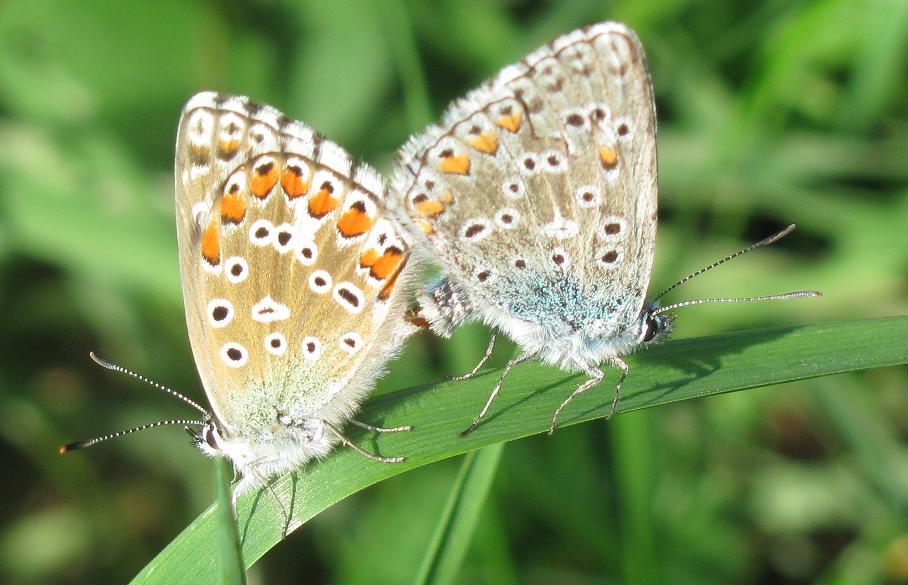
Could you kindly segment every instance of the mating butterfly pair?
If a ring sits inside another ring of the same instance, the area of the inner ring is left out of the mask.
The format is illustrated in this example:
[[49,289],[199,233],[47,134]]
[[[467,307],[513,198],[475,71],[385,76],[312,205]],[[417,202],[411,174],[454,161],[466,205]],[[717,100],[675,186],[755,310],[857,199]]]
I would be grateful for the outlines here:
[[[414,259],[429,258],[444,267],[444,278],[418,294],[418,316],[443,337],[465,322],[479,320],[506,334],[520,346],[521,354],[509,362],[469,431],[482,421],[510,368],[532,358],[589,375],[553,413],[552,432],[563,408],[575,397],[603,380],[603,362],[621,369],[612,406],[614,412],[628,367],[620,356],[667,333],[671,325],[670,309],[692,303],[734,299],[705,299],[661,308],[644,302],[653,262],[657,200],[656,121],[652,90],[643,50],[635,34],[621,23],[601,23],[566,34],[509,67],[449,108],[442,122],[409,140],[388,186],[375,171],[305,125],[245,98],[202,92],[185,106],[178,133],[176,161],[177,225],[186,316],[194,357],[213,412],[167,389],[203,413],[204,419],[164,421],[132,430],[172,423],[198,426],[192,437],[204,454],[228,456],[242,476],[236,495],[325,454],[340,440],[376,461],[397,462],[404,458],[374,456],[347,441],[340,428],[348,422],[379,432],[397,432],[410,427],[378,428],[351,419],[359,403],[414,328],[404,315],[415,282]],[[122,433],[64,446],[66,450],[87,446]],[[804,291],[758,299],[791,298],[816,294]],[[474,374],[493,350],[494,334],[484,358],[468,376]],[[792,228],[747,249],[767,245]]]

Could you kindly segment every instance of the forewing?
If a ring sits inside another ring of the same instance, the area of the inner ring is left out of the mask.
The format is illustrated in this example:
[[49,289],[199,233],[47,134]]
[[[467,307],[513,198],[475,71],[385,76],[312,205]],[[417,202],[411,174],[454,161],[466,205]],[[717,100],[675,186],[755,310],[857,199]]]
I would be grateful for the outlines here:
[[192,347],[199,373],[215,413],[226,427],[267,428],[276,421],[252,421],[262,404],[294,418],[321,415],[328,409],[339,413],[352,407],[347,404],[331,405],[332,399],[356,386],[372,386],[369,379],[400,344],[407,330],[401,319],[404,302],[399,284],[411,248],[384,215],[381,177],[367,166],[353,163],[345,151],[301,123],[289,119],[271,107],[254,104],[246,98],[203,93],[192,98],[183,110],[177,141],[176,168],[177,227],[186,316]]
[[618,23],[602,23],[564,35],[511,66],[449,108],[442,123],[411,139],[402,151],[400,164],[392,180],[394,204],[410,230],[429,245],[452,278],[473,295],[495,304],[503,291],[518,291],[572,277],[586,292],[634,317],[640,312],[649,281],[656,226],[657,184],[654,101],[643,49],[633,31]]

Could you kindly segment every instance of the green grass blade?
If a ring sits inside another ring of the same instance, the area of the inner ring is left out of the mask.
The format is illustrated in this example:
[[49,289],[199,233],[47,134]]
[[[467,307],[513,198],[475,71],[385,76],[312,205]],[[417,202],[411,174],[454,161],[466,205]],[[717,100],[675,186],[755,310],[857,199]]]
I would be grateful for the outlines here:
[[448,585],[454,582],[472,539],[481,511],[494,479],[502,454],[504,442],[466,454],[461,469],[450,493],[449,498],[426,553],[421,569],[414,583],[418,585]]
[[[273,488],[291,512],[288,531],[292,531],[314,516],[344,498],[382,480],[420,466],[494,444],[543,432],[548,428],[554,408],[583,378],[537,364],[526,364],[514,369],[485,423],[465,439],[456,434],[474,419],[498,373],[489,371],[469,381],[444,383],[386,394],[368,402],[359,417],[362,421],[389,426],[408,423],[415,426],[412,432],[377,438],[350,428],[351,438],[366,448],[388,455],[407,454],[407,462],[396,465],[373,463],[349,449],[340,449],[323,461],[277,481]],[[832,374],[908,363],[908,316],[736,332],[724,335],[672,341],[626,358],[632,370],[625,385],[619,413],[695,398]],[[200,585],[217,581],[216,558],[209,553],[218,526],[213,508],[207,509],[180,534],[132,581],[137,584],[191,582]],[[249,567],[283,538],[283,514],[269,495],[259,492],[239,500],[239,525],[244,561]],[[580,396],[562,415],[562,427],[606,416],[609,411],[616,372],[608,372],[603,387]]]
[[662,582],[659,572],[660,566],[656,542],[657,531],[654,526],[653,511],[654,489],[657,483],[656,475],[657,471],[653,457],[640,455],[658,447],[647,440],[652,436],[649,416],[617,417],[609,426],[610,444],[615,467],[621,538],[616,546],[620,547],[625,582],[637,585],[649,585]]
[[215,511],[218,535],[219,571],[221,585],[246,585],[245,574],[237,525],[233,514],[231,501],[232,497],[231,484],[232,471],[228,462],[223,458],[215,459],[216,475],[216,494]]

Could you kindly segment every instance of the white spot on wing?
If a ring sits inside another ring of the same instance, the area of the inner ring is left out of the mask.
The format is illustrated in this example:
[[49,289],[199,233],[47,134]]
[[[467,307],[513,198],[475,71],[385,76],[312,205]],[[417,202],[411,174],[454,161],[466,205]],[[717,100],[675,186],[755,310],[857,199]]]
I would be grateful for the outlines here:
[[332,287],[332,277],[327,271],[319,269],[312,272],[308,281],[309,286],[312,291],[318,294],[324,294],[330,291]]
[[232,304],[229,300],[222,298],[211,299],[207,306],[207,314],[210,325],[215,328],[222,328],[229,324],[232,320],[235,312]]
[[539,155],[538,159],[544,172],[553,173],[564,173],[567,169],[567,164],[566,157],[561,152],[554,150],[550,150]]
[[187,136],[191,144],[195,146],[208,146],[213,131],[214,121],[213,117],[208,111],[199,109],[192,112],[189,117],[185,122],[188,129]]
[[252,307],[251,315],[253,320],[262,323],[268,323],[289,318],[291,314],[290,308],[281,303],[274,301],[270,295],[263,298]]
[[251,225],[248,233],[250,242],[254,245],[262,247],[270,245],[272,242],[273,235],[275,230],[273,224],[269,221],[265,219],[259,219]]
[[287,346],[287,342],[285,336],[277,331],[266,336],[264,340],[264,348],[270,353],[277,356],[282,355],[286,352]]
[[619,141],[630,141],[634,135],[633,127],[630,118],[623,116],[616,119],[614,123],[615,133]]
[[460,230],[459,235],[462,240],[470,242],[477,242],[491,235],[492,231],[491,223],[485,218],[480,217],[466,220]]
[[510,199],[520,199],[524,197],[525,193],[525,187],[521,178],[517,177],[511,177],[502,184],[501,191],[504,195],[506,197]]
[[339,345],[342,350],[350,354],[354,354],[361,349],[363,342],[362,336],[356,332],[350,332],[340,336]]
[[238,368],[244,366],[247,362],[249,357],[248,353],[244,347],[236,343],[228,342],[221,347],[220,356],[223,362],[229,367]]
[[321,343],[318,338],[311,336],[306,336],[301,343],[301,350],[306,360],[316,360],[321,354]]
[[263,123],[254,123],[249,130],[249,139],[253,146],[254,152],[275,152],[278,148],[275,130],[270,126]]
[[237,284],[243,281],[248,277],[249,271],[248,264],[244,258],[240,256],[233,256],[225,261],[225,275],[228,281],[233,284]]
[[590,123],[587,111],[577,108],[571,108],[561,112],[561,116],[564,126],[569,132],[580,133],[590,132]]
[[597,185],[585,185],[577,188],[575,194],[578,205],[582,208],[598,208],[601,202],[601,192]]
[[[295,232],[295,228],[291,224],[285,223],[275,227],[272,239],[272,243],[275,249],[278,253],[283,254],[294,248]],[[281,243],[283,239],[285,243]]]
[[608,270],[614,270],[623,262],[623,250],[619,247],[600,247],[596,252],[595,259],[598,266],[603,269]]
[[494,219],[497,226],[507,230],[514,229],[517,225],[520,218],[520,214],[518,210],[511,208],[501,208],[495,215]]
[[608,105],[603,103],[593,103],[586,107],[586,111],[587,115],[593,127],[596,127],[602,129],[607,129],[610,124],[612,114]]
[[365,302],[364,295],[361,290],[352,283],[344,281],[337,284],[334,289],[333,296],[336,302],[349,312],[355,314],[359,313],[363,310]]
[[524,152],[519,157],[517,161],[517,165],[520,173],[525,176],[531,177],[536,175],[542,171],[542,165],[538,153]]
[[550,253],[550,260],[556,268],[565,269],[569,266],[571,258],[567,251],[563,248],[557,247]]
[[295,259],[305,266],[311,266],[316,262],[318,255],[318,248],[315,243],[309,240],[300,241],[294,253]]
[[557,239],[567,239],[575,237],[579,230],[578,224],[571,220],[564,218],[559,214],[550,222],[544,225],[542,229],[544,234],[549,237]]
[[606,216],[601,221],[596,231],[598,238],[607,242],[620,241],[624,239],[626,231],[626,223],[625,219],[619,216]]

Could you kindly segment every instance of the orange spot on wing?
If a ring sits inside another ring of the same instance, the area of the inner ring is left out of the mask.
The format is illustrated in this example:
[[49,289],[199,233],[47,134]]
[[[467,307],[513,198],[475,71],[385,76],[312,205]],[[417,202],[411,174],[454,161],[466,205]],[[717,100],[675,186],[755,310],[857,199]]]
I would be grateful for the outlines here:
[[404,253],[396,247],[389,247],[382,256],[375,260],[370,269],[370,275],[379,280],[383,280],[393,273],[400,265],[404,258]]
[[414,205],[416,210],[416,211],[423,215],[430,217],[435,217],[444,212],[445,205],[439,201],[427,199],[416,202]]
[[366,267],[371,267],[376,261],[380,256],[378,251],[374,248],[370,248],[363,253],[360,258],[360,266],[365,268]]
[[470,170],[471,162],[468,156],[463,154],[457,155],[453,155],[444,157],[439,161],[438,167],[441,172],[452,174],[457,174],[464,175],[468,174]]
[[367,215],[365,205],[361,202],[356,202],[342,215],[337,225],[338,230],[343,237],[354,237],[359,236],[367,232],[372,224],[372,219]]
[[600,160],[604,168],[609,169],[613,169],[617,166],[618,156],[618,152],[615,148],[603,145],[599,145],[598,148]]
[[333,189],[329,183],[326,183],[318,192],[309,199],[308,206],[309,214],[313,217],[319,219],[337,208],[340,203],[340,199],[333,196]]
[[467,141],[467,144],[484,153],[493,155],[497,152],[498,146],[498,138],[493,132],[487,132],[479,135],[474,138]]
[[282,188],[287,195],[289,199],[294,199],[305,195],[309,188],[309,183],[302,179],[302,169],[295,166],[290,166],[283,174],[281,181]]
[[494,123],[498,126],[512,133],[516,133],[520,128],[522,121],[522,116],[520,112],[501,117]]
[[442,202],[447,205],[449,205],[454,202],[454,198],[452,193],[450,192],[446,192],[441,195],[440,195],[438,199]]
[[278,178],[278,172],[274,161],[261,163],[253,169],[250,185],[250,189],[253,194],[260,199],[265,199],[277,182]]
[[427,222],[423,220],[417,220],[417,225],[424,233],[429,234],[434,233],[434,229],[432,225]]
[[378,295],[378,301],[386,301],[390,296],[397,281],[399,276],[402,271],[407,259],[402,257],[395,266],[395,270],[389,279],[387,283],[383,286]]
[[221,217],[223,222],[228,223],[238,224],[244,219],[246,210],[246,203],[245,196],[237,188],[232,192],[226,193],[221,200]]
[[216,221],[212,221],[205,230],[202,235],[201,246],[202,258],[213,266],[217,265],[220,261],[220,252],[219,233],[218,226]]
[[224,138],[218,140],[218,149],[220,154],[229,156],[235,154],[238,150],[241,142],[237,139],[222,139]]

